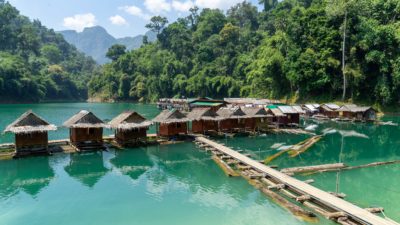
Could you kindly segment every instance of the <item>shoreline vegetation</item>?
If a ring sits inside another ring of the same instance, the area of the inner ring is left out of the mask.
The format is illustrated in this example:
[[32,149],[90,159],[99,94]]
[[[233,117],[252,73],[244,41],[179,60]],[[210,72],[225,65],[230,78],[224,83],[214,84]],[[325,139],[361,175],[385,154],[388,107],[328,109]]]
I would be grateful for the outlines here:
[[75,47],[67,43],[61,35],[45,27],[37,20],[31,21],[5,0],[0,0],[0,27],[7,27],[0,48],[0,103],[18,104],[23,103],[76,102],[127,102],[154,103],[160,98],[179,98],[203,96],[219,99],[226,97],[248,97],[278,99],[287,104],[315,102],[355,103],[361,105],[371,105],[379,111],[391,114],[400,111],[400,30],[397,15],[398,4],[396,0],[364,0],[356,4],[342,0],[280,1],[262,1],[265,10],[259,10],[256,5],[246,2],[239,3],[226,12],[220,10],[192,8],[189,15],[171,23],[165,18],[155,15],[146,27],[157,34],[157,42],[145,41],[141,48],[128,51],[124,45],[113,45],[106,54],[113,62],[99,66],[92,59],[77,51]]
[[[373,108],[377,110],[379,114],[388,115],[393,115],[400,116],[400,105],[384,106],[377,104],[370,103],[362,101],[363,102],[345,102],[336,100],[328,101],[315,101],[311,100],[307,101],[296,101],[298,102],[289,101],[286,99],[280,99],[281,102],[288,104],[297,104],[316,103],[320,104],[329,102],[334,103],[339,105],[343,105],[351,103],[351,104],[364,105],[372,105]],[[131,100],[115,100],[111,99],[107,100],[103,100],[100,98],[90,98],[86,100],[77,101],[73,100],[50,100],[38,102],[29,102],[13,101],[9,101],[3,102],[5,101],[0,100],[0,104],[39,104],[62,103],[123,103],[146,104],[156,104],[156,102],[143,102]]]

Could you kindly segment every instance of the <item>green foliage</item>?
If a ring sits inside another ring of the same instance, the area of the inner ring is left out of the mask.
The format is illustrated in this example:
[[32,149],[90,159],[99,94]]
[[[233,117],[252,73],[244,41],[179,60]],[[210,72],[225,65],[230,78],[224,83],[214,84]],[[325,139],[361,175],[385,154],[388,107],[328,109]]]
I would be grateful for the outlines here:
[[31,21],[26,17],[22,16],[12,5],[0,0],[0,102],[32,102],[62,100],[84,100],[88,98],[87,88],[84,84],[89,81],[92,73],[96,68],[95,62],[91,59],[86,57],[65,41],[62,36],[42,26],[39,21]]
[[120,44],[116,44],[114,45],[113,45],[109,48],[107,54],[106,52],[106,56],[110,59],[114,61],[118,59],[118,58],[126,53],[126,46]]
[[340,99],[343,90],[342,51],[344,15],[347,16],[346,31],[347,41],[345,50],[346,62],[344,73],[348,80],[348,99],[368,101],[386,105],[400,101],[400,6],[397,0],[285,0],[281,1],[263,0],[265,12],[258,12],[256,7],[247,2],[240,3],[228,10],[226,15],[220,10],[204,9],[200,12],[194,7],[188,17],[179,19],[168,26],[153,21],[149,28],[159,32],[158,41],[144,45],[139,49],[127,52],[112,63],[105,65],[101,74],[94,76],[89,85],[91,95],[111,99],[122,100],[155,101],[159,97],[196,97],[200,96],[219,97],[267,97],[274,98],[297,97],[301,99]]
[[150,19],[150,23],[146,25],[146,29],[147,28],[156,33],[157,33],[157,36],[162,31],[168,22],[167,18],[165,17],[158,16],[154,16]]

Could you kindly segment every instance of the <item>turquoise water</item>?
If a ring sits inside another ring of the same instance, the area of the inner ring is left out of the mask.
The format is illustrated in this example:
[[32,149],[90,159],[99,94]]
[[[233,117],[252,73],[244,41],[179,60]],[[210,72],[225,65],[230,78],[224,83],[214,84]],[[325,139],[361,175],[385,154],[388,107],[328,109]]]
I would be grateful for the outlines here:
[[[332,134],[325,135],[321,140],[308,150],[297,157],[292,158],[285,154],[270,163],[272,165],[277,165],[281,168],[324,164],[342,162],[348,165],[355,166],[382,161],[400,160],[400,126],[379,126],[371,124],[351,123],[342,123],[332,122],[318,123],[311,121],[305,121],[304,126],[306,127],[313,124],[318,126],[314,132],[321,135],[326,128],[333,130]],[[400,222],[400,164],[393,164],[383,166],[344,171],[339,173],[339,177],[337,180],[337,173],[333,172],[309,175],[299,175],[298,178],[302,180],[311,179],[316,180],[313,185],[327,191],[340,192],[347,194],[346,200],[354,203],[362,207],[384,207],[385,211],[385,215]],[[253,137],[240,137],[221,139],[217,140],[237,149],[242,149],[251,154],[255,159],[264,159],[280,151],[272,147],[275,143],[280,143],[286,146],[295,144],[307,138],[307,135],[280,135],[273,135]],[[381,119],[387,121],[400,122],[400,117],[385,117]],[[338,190],[335,189],[338,182]]]
[[94,224],[98,225],[121,224],[286,224],[305,224],[280,207],[273,203],[247,183],[244,179],[233,179],[225,176],[208,155],[196,149],[192,143],[185,143],[174,145],[158,146],[120,151],[103,152],[83,154],[58,154],[52,157],[39,157],[0,162],[0,169],[2,176],[0,183],[0,224],[10,225],[19,224],[41,225],[46,224]]
[[[33,224],[43,225],[90,224],[245,224],[253,225],[262,224],[307,224],[274,203],[241,178],[228,178],[206,153],[197,149],[191,142],[182,144],[153,146],[116,151],[76,154],[56,154],[50,157],[36,157],[4,161],[0,161],[0,224],[10,225]],[[330,163],[341,161],[350,165],[358,165],[373,162],[400,159],[400,128],[396,126],[379,126],[362,124],[328,123],[318,124],[315,133],[321,133],[327,127],[342,132],[346,137],[337,132],[327,135],[313,147],[295,159],[284,155],[270,163],[282,168],[286,167]],[[346,199],[363,207],[376,206],[384,207],[386,215],[400,222],[400,165],[396,164],[341,172],[339,178],[339,191],[348,195]],[[154,105],[122,104],[89,104],[85,103],[67,104],[52,104],[24,105],[0,105],[0,127],[3,128],[28,109],[32,109],[49,122],[60,125],[73,114],[82,109],[91,110],[102,119],[109,120],[124,110],[133,109],[152,119],[159,112]],[[307,135],[278,134],[265,136],[225,138],[217,140],[237,149],[244,149],[259,160],[278,152],[270,147],[278,142],[288,146],[306,139]],[[337,182],[337,173],[324,173],[297,177],[303,180],[311,178],[315,180],[314,185],[328,191],[335,191]],[[68,138],[68,132],[65,128],[50,134],[50,139]],[[13,142],[13,135],[1,135],[0,142]],[[383,119],[400,122],[399,117],[387,117]],[[320,217],[318,224],[331,224]],[[316,122],[306,121],[304,127]]]
[[[145,118],[151,119],[155,117],[159,112],[154,105],[122,103],[94,103],[90,104],[86,103],[50,103],[48,104],[22,104],[8,105],[0,104],[0,129],[4,130],[7,125],[11,123],[27,110],[32,110],[44,119],[50,123],[59,126],[58,130],[54,132],[49,132],[49,139],[64,139],[69,138],[68,129],[62,127],[62,124],[73,115],[77,113],[81,110],[86,110],[91,111],[98,117],[106,122],[109,121],[122,112],[126,110],[134,110],[140,112]],[[13,142],[14,139],[12,134],[7,134],[5,135],[0,135],[0,143],[4,143]],[[112,132],[108,130],[105,130],[105,134],[111,134]],[[149,132],[155,132],[153,127]]]

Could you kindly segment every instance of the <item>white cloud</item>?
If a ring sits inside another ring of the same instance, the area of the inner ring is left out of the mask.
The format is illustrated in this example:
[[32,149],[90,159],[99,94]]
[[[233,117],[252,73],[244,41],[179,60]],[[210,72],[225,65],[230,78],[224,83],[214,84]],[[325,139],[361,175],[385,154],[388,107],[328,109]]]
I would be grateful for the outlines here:
[[119,8],[120,10],[124,10],[127,13],[131,15],[139,17],[143,19],[148,20],[152,17],[151,16],[143,12],[142,9],[136,6],[132,5],[133,6],[124,6]]
[[188,0],[184,2],[179,1],[175,0],[173,0],[172,3],[172,8],[177,11],[184,12],[188,12],[190,8],[194,7],[195,5],[193,1],[189,0]]
[[195,3],[195,5],[199,6],[201,8],[217,8],[221,9],[226,10],[235,5],[243,1],[244,0],[196,0]]
[[88,14],[77,14],[71,17],[68,17],[64,18],[63,22],[63,26],[80,32],[86,27],[90,27],[95,26],[96,22],[96,20],[95,16],[91,13],[86,13]]
[[126,25],[128,25],[127,21],[121,16],[120,15],[116,15],[109,18],[109,20],[110,20],[112,24],[119,26]]
[[169,12],[171,9],[172,8],[171,3],[170,3],[165,0],[145,0],[144,3],[145,6],[150,12],[154,14],[158,14],[164,12]]

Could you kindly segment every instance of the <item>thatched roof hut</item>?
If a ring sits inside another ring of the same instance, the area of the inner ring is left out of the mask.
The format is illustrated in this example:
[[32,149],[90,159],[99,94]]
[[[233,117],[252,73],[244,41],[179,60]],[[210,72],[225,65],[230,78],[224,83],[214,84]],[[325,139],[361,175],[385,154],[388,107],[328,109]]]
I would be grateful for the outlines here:
[[264,108],[254,107],[245,107],[241,109],[246,115],[252,118],[262,118],[271,117]]
[[80,112],[76,114],[66,121],[64,122],[63,126],[70,128],[103,128],[108,127],[105,123],[91,112],[85,110],[81,110]]
[[187,114],[187,118],[192,121],[198,121],[202,120],[207,121],[220,121],[224,119],[224,118],[216,113],[216,112],[209,108],[193,108],[192,111]]
[[222,108],[217,111],[217,114],[221,116],[225,119],[242,119],[249,118],[249,116],[239,107],[236,107],[232,108]]
[[354,104],[346,104],[348,105],[343,105],[342,107],[337,110],[337,111],[342,112],[348,112],[359,113],[363,113],[371,109],[372,109],[372,107],[366,106],[367,107],[358,106]]
[[362,107],[352,104],[348,104],[350,105],[345,105],[341,107],[341,108],[337,110],[339,113],[341,117],[350,118],[348,119],[364,120],[371,121],[376,120],[376,110],[371,107],[367,106],[368,107]]
[[135,129],[146,128],[152,125],[152,122],[148,120],[138,113],[134,111],[127,111],[120,114],[109,122],[109,126],[113,129],[120,130],[131,130]]
[[12,123],[5,128],[4,133],[8,132],[17,134],[38,133],[57,130],[56,126],[52,124],[50,124],[34,113],[30,110],[23,114],[17,119]]
[[163,124],[178,123],[182,123],[190,121],[185,114],[176,109],[172,109],[174,110],[166,110],[162,111],[159,115],[152,120],[154,122]]

